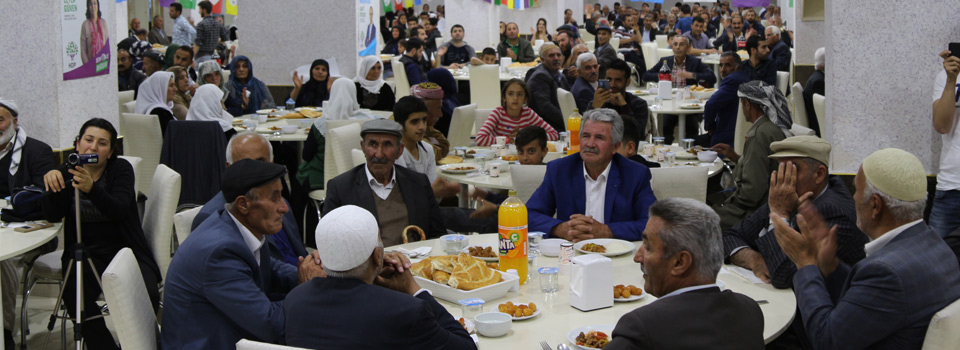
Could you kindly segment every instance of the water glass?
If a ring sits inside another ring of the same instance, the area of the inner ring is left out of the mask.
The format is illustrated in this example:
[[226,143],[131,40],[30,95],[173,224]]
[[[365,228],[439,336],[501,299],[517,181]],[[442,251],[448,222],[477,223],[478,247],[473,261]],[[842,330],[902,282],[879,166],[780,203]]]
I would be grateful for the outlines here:
[[454,255],[458,254],[467,246],[468,242],[468,237],[464,235],[458,234],[449,234],[441,237],[443,243],[444,251],[448,254]]
[[460,300],[458,302],[461,306],[462,318],[472,321],[477,314],[483,313],[483,306],[485,303],[484,299],[473,298]]
[[559,285],[558,268],[554,267],[544,267],[539,269],[540,276],[540,280],[541,292],[546,293],[556,293],[559,289]]
[[528,232],[528,239],[529,255],[534,256],[539,255],[540,252],[539,247],[540,243],[544,236],[543,232],[533,231],[535,232]]
[[657,109],[661,108],[663,99],[662,99],[659,95],[654,97],[654,103],[653,108]]

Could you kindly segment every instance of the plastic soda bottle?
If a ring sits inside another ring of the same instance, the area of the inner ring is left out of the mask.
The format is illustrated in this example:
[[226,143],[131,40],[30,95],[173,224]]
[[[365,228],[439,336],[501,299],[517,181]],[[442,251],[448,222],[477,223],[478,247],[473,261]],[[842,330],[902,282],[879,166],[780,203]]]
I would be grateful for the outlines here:
[[520,284],[524,284],[527,278],[528,270],[528,243],[527,239],[528,225],[527,209],[523,202],[516,195],[516,190],[510,190],[508,198],[500,205],[498,213],[499,239],[499,271],[506,271],[515,268],[520,278]]
[[579,152],[579,146],[580,142],[579,137],[579,132],[581,127],[582,117],[579,113],[578,109],[574,109],[573,113],[568,118],[566,128],[569,134],[570,146],[567,151],[568,155],[571,155]]

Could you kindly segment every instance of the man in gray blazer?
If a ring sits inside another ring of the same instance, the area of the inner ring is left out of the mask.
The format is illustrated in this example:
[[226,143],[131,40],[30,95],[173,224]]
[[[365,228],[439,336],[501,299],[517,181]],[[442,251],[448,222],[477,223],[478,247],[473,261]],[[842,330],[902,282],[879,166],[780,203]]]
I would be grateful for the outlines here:
[[528,72],[526,82],[531,95],[528,101],[529,107],[548,123],[552,127],[559,132],[566,130],[565,125],[566,116],[562,115],[557,94],[558,84],[561,78],[560,72],[563,60],[562,52],[558,46],[551,44],[543,44],[540,51],[542,64]]
[[660,299],[623,315],[613,331],[611,341],[604,350],[639,349],[764,349],[763,316],[757,302],[746,296],[727,290],[721,291],[715,280],[723,261],[719,216],[705,204],[692,199],[670,198],[657,201],[650,208],[650,217],[643,234],[643,244],[633,259],[641,265],[646,291]]

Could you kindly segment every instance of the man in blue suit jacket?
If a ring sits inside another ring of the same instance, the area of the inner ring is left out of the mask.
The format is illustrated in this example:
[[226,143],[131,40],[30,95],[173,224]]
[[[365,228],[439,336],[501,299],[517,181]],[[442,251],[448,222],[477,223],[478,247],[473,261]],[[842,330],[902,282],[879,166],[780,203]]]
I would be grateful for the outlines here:
[[287,171],[283,166],[256,160],[244,159],[226,169],[221,188],[228,206],[201,224],[179,248],[171,262],[165,287],[163,327],[161,345],[162,349],[234,349],[236,342],[243,338],[265,342],[278,343],[282,341],[285,327],[282,301],[271,301],[267,294],[274,292],[286,293],[298,283],[298,276],[304,280],[323,275],[318,258],[303,260],[298,269],[277,260],[261,250],[267,236],[278,233],[282,225],[282,216],[288,209],[280,194],[281,190],[280,178]]
[[728,144],[734,144],[736,122],[740,100],[738,93],[739,86],[743,83],[750,81],[750,76],[741,70],[741,59],[739,55],[733,52],[726,52],[721,55],[720,62],[720,72],[722,79],[716,91],[705,104],[704,111],[704,128],[708,133],[698,138],[697,144],[706,147],[711,147],[719,143]]
[[648,209],[656,200],[650,185],[651,174],[648,168],[616,153],[623,135],[623,121],[616,111],[609,109],[595,109],[584,114],[580,137],[580,153],[549,162],[544,180],[527,203],[530,231],[548,232],[552,236],[577,241],[594,238],[616,238],[633,241],[639,241],[648,219]]
[[960,266],[953,263],[955,256],[937,233],[921,221],[926,201],[926,172],[918,159],[908,152],[888,148],[873,153],[865,159],[855,179],[856,191],[854,195],[859,227],[872,240],[864,246],[867,257],[852,267],[836,260],[836,228],[829,229],[812,204],[803,203],[799,223],[802,235],[791,228],[776,214],[771,215],[778,243],[798,268],[794,278],[794,288],[798,305],[808,337],[816,349],[921,349],[931,316],[960,297]]

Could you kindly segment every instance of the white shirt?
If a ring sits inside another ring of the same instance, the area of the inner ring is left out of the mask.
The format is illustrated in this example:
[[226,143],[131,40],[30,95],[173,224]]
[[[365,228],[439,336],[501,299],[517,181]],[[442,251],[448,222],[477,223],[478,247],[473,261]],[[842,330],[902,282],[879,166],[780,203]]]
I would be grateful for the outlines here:
[[905,230],[921,222],[922,218],[903,225],[902,225],[885,233],[879,237],[864,245],[865,252],[868,257],[872,254],[876,253]]
[[642,35],[642,43],[646,43],[650,42],[650,32],[652,31],[645,28],[644,29]]
[[423,140],[418,143],[419,153],[419,159],[414,158],[413,154],[405,147],[402,156],[397,160],[395,164],[426,175],[432,184],[437,178],[436,161],[432,145]]
[[684,288],[678,289],[659,298],[662,299],[668,297],[677,295],[692,291],[716,287],[719,288],[719,285],[715,284],[705,284],[707,285],[702,285],[686,287]]
[[371,189],[377,196],[383,200],[386,200],[393,188],[396,184],[396,168],[392,173],[390,182],[386,185],[384,185],[375,179],[366,164],[364,167],[368,180]]
[[611,168],[612,160],[600,175],[595,180],[590,177],[588,173],[585,164],[583,170],[585,181],[586,202],[584,215],[593,217],[593,219],[600,223],[604,223],[605,194],[608,175]]
[[[951,130],[947,133],[941,135],[942,146],[940,156],[940,166],[937,181],[936,189],[943,191],[955,190],[960,189],[960,139],[957,138],[958,132],[958,124],[960,124],[960,108],[956,108]],[[935,80],[933,92],[933,102],[940,98],[945,87],[947,75],[945,70],[941,69]],[[956,106],[960,106],[959,102]]]
[[251,250],[258,265],[259,265],[261,260],[260,249],[263,245],[265,241],[265,237],[258,239],[253,235],[251,231],[247,228],[240,222],[228,211],[230,217],[238,227],[246,245]]

